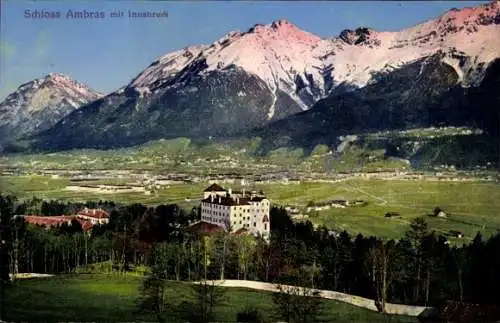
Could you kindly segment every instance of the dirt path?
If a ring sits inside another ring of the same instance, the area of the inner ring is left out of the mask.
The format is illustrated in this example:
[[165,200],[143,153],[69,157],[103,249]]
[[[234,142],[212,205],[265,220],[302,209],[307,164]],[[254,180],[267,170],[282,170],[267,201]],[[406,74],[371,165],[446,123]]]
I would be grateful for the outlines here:
[[[18,273],[15,277],[16,279],[20,279],[37,278],[43,278],[51,277],[55,276],[51,274],[31,273]],[[11,274],[9,274],[9,275],[12,280],[13,275]]]
[[[377,311],[374,300],[344,293],[326,290],[314,290],[319,292],[319,297],[335,300],[347,303],[374,311]],[[223,280],[225,281],[216,280],[212,282],[219,286],[247,288],[258,290],[274,292],[279,292],[278,288],[276,284],[255,281],[241,280]],[[412,306],[400,304],[392,304],[388,303],[386,306],[386,312],[389,314],[412,316],[418,316],[425,311],[431,309],[431,308],[420,306]],[[288,288],[293,286],[281,285]]]
[[345,183],[343,188],[352,191],[357,191],[376,200],[377,200],[381,202],[376,205],[383,206],[384,206],[388,204],[388,201],[380,197],[376,196],[361,189],[353,186],[349,184]]

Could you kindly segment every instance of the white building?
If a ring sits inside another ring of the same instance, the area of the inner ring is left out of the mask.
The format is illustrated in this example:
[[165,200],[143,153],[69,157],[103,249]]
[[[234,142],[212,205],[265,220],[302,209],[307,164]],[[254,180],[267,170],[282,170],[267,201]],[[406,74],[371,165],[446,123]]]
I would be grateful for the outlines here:
[[270,202],[266,197],[254,193],[238,192],[232,192],[231,189],[226,190],[214,183],[204,191],[204,197],[201,203],[201,220],[210,223],[220,226],[227,230],[240,233],[246,231],[256,236],[261,235],[265,240],[269,240],[270,234]]

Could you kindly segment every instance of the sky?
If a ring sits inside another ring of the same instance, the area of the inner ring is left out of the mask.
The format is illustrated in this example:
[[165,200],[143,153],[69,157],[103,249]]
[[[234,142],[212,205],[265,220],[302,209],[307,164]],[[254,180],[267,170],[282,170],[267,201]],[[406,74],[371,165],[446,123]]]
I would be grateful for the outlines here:
[[[475,6],[487,1],[330,1],[315,2],[311,1],[290,2],[284,1],[193,1],[88,1],[84,2],[70,1],[31,1],[5,0],[1,2],[0,39],[0,101],[20,85],[53,72],[63,73],[103,93],[109,93],[125,85],[158,57],[172,51],[196,44],[210,44],[231,31],[245,31],[258,23],[267,24],[279,19],[286,19],[302,29],[322,37],[336,36],[344,29],[352,29],[362,26],[371,27],[380,31],[396,31],[436,17],[450,9]],[[104,11],[105,19],[66,19],[67,10],[96,12]],[[168,11],[168,17],[131,19],[127,17],[129,11]],[[35,11],[61,12],[61,19],[33,19],[25,17],[26,10]],[[124,18],[110,18],[110,12],[124,11]]]

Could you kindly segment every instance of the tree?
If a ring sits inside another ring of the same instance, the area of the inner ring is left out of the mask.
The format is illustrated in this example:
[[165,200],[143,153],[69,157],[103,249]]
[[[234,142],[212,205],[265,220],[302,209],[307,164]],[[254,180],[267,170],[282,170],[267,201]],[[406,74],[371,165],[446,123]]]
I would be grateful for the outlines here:
[[203,261],[203,257],[202,242],[200,239],[192,239],[188,241],[187,252],[188,277],[188,281],[192,280],[192,272],[191,265],[194,265],[195,279],[200,277],[200,265]]
[[458,248],[456,247],[451,250],[451,253],[454,261],[457,272],[457,283],[459,291],[458,301],[463,302],[464,298],[464,273],[465,267],[467,263],[466,255],[466,251],[462,248]]
[[154,245],[153,252],[153,262],[151,266],[150,271],[144,280],[139,292],[139,297],[137,303],[140,310],[144,312],[150,312],[155,314],[159,322],[167,322],[163,316],[167,306],[168,261],[168,244],[164,243]]
[[236,238],[237,249],[238,259],[238,268],[239,266],[238,275],[238,280],[240,271],[243,275],[243,280],[247,279],[248,270],[249,268],[250,260],[255,249],[256,243],[255,238],[251,235],[241,235]]
[[163,315],[167,307],[167,281],[161,273],[157,272],[152,272],[145,278],[143,282],[139,291],[139,297],[137,303],[140,311],[145,312],[150,312],[155,314],[159,322],[167,322]]
[[263,316],[258,309],[251,307],[245,307],[244,309],[238,312],[236,318],[236,322],[260,323],[264,323],[265,321],[264,317]]
[[226,231],[216,235],[213,246],[214,248],[214,256],[217,264],[219,268],[219,272],[220,280],[224,280],[226,264],[228,259],[229,253],[229,247],[231,235]]
[[393,277],[392,272],[392,266],[394,259],[395,242],[391,240],[385,244],[381,241],[377,241],[373,247],[369,251],[369,258],[372,266],[372,270],[371,274],[376,292],[376,304],[379,311],[385,314],[385,306],[387,302],[389,286],[391,285],[391,281]]
[[425,237],[429,235],[428,225],[423,217],[417,217],[412,220],[410,224],[410,229],[405,234],[405,239],[409,242],[410,248],[408,258],[409,261],[408,266],[412,268],[409,273],[415,281],[413,288],[413,302],[418,303],[421,299],[422,280],[423,254],[423,244]]
[[315,288],[315,278],[320,274],[321,270],[321,266],[317,265],[315,259],[311,265],[305,265],[301,266],[301,271],[304,275],[304,276],[309,278],[310,280],[310,286],[311,288]]
[[203,277],[205,281],[207,280],[208,270],[208,268],[211,262],[210,260],[212,248],[213,240],[210,236],[202,236],[203,263],[204,276]]
[[343,288],[344,292],[350,292],[351,286],[352,275],[349,269],[351,265],[353,258],[353,253],[354,245],[349,234],[345,230],[340,233],[339,237],[335,240],[336,244],[337,253],[339,260],[338,259],[339,280],[342,284],[341,285]]
[[185,244],[176,243],[174,244],[170,244],[169,252],[173,255],[169,258],[173,260],[174,264],[175,279],[179,281],[181,278],[181,271],[187,257],[186,252]]
[[0,279],[2,283],[10,281],[9,273],[11,272],[10,267],[12,266],[11,259],[12,250],[14,243],[14,235],[13,233],[14,229],[12,223],[12,218],[14,214],[14,204],[15,198],[11,196],[4,196],[0,195],[0,275]]
[[9,219],[12,225],[13,235],[13,246],[11,254],[11,261],[12,267],[11,265],[12,270],[11,270],[14,280],[19,271],[19,256],[21,247],[22,239],[22,235],[25,224],[23,219],[18,217]]
[[181,303],[179,310],[181,318],[191,322],[201,322],[199,323],[213,322],[215,318],[215,314],[214,310],[217,305],[221,304],[225,297],[225,293],[224,289],[216,286],[214,281],[209,282],[203,278],[201,281],[192,285],[193,301],[185,301]]
[[428,306],[432,297],[436,301],[441,301],[440,292],[435,293],[431,293],[431,288],[442,290],[446,288],[445,284],[447,280],[446,277],[449,276],[452,271],[446,270],[445,263],[451,257],[449,246],[445,243],[446,239],[443,237],[438,237],[433,233],[432,233],[425,237],[422,243],[422,258],[423,280],[423,301],[425,306]]
[[277,285],[278,292],[273,294],[273,302],[276,308],[276,313],[280,318],[285,320],[288,323],[306,323],[318,321],[318,317],[322,311],[322,302],[319,297],[319,292],[306,287],[281,285]]
[[270,273],[272,258],[273,253],[272,252],[272,246],[274,242],[273,238],[270,244],[261,239],[258,239],[256,247],[256,251],[254,254],[254,262],[259,266],[259,272],[263,273],[261,279],[267,282],[269,281],[269,277]]

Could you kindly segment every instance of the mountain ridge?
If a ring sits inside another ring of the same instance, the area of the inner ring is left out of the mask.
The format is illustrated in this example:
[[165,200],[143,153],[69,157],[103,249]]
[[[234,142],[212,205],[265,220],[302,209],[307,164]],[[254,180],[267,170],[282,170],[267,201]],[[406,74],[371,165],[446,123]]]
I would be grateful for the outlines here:
[[[122,88],[69,114],[53,127],[33,139],[35,146],[42,148],[78,148],[89,147],[106,148],[138,144],[148,140],[186,136],[200,139],[229,137],[244,134],[252,135],[254,130],[291,118],[317,108],[318,104],[332,96],[347,95],[377,83],[402,69],[408,69],[408,80],[419,76],[425,64],[420,64],[421,70],[407,67],[439,55],[441,76],[435,76],[446,81],[439,93],[433,93],[435,102],[452,86],[479,87],[489,65],[500,54],[500,4],[495,2],[471,8],[448,11],[439,17],[396,32],[380,32],[364,27],[343,31],[334,38],[322,38],[302,30],[286,20],[278,20],[266,25],[256,24],[245,32],[230,32],[211,44],[191,46],[161,56]],[[396,88],[405,84],[389,84]],[[313,127],[327,127],[318,123]],[[410,101],[417,103],[417,98],[413,97]],[[425,88],[433,84],[420,84]]]

